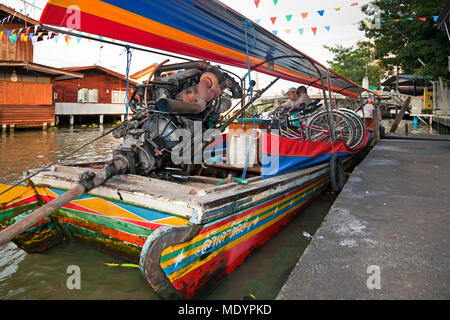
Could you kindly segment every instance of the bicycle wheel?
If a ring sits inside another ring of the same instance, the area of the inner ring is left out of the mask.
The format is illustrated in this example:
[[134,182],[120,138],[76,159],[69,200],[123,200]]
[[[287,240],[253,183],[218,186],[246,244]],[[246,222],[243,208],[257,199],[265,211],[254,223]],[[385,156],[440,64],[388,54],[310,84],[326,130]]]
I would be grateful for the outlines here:
[[337,141],[343,141],[347,144],[351,143],[353,139],[355,133],[355,129],[352,123],[345,114],[340,114],[333,111],[328,119],[328,113],[323,109],[319,112],[315,112],[308,120],[306,128],[306,135],[309,140],[314,141],[318,141],[327,142],[331,141],[329,125],[329,121],[333,121],[334,135]]
[[365,135],[366,129],[364,124],[360,117],[354,112],[353,111],[348,109],[342,108],[343,109],[339,109],[339,112],[345,113],[353,123],[355,128],[355,135],[353,140],[349,146],[349,147],[354,148],[358,147],[363,141]]

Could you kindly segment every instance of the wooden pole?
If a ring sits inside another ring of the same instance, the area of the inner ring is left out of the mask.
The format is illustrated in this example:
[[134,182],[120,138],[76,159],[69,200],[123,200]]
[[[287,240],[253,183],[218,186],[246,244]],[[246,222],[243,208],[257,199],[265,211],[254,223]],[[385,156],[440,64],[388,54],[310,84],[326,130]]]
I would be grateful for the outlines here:
[[399,125],[406,111],[410,104],[411,98],[412,97],[408,97],[404,103],[400,111],[396,116],[395,120],[390,130],[391,133],[395,133],[395,132]]
[[372,116],[373,125],[374,143],[376,143],[379,141],[380,137],[380,132],[379,117],[377,108],[376,107],[373,111]]
[[41,207],[15,223],[0,232],[0,246],[4,245],[34,225],[84,193],[87,192],[100,185],[108,179],[116,174],[125,172],[127,166],[121,161],[115,159],[114,163],[108,166],[96,174],[92,172],[85,172],[80,179],[82,182],[62,195]]
[[443,81],[442,77],[439,77],[439,81],[441,96],[441,101],[443,105],[442,107],[443,111],[443,115],[448,115],[448,104],[447,97],[446,93],[444,89]]

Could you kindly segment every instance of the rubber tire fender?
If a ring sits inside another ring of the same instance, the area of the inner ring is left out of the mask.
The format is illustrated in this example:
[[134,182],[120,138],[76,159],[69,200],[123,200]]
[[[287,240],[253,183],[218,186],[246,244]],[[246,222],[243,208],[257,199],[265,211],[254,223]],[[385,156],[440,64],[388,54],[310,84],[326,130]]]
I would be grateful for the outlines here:
[[335,153],[331,155],[330,162],[329,161],[330,167],[330,179],[331,187],[332,191],[337,193],[341,191],[343,188],[345,183],[345,179],[344,170],[342,159],[338,156],[339,155]]

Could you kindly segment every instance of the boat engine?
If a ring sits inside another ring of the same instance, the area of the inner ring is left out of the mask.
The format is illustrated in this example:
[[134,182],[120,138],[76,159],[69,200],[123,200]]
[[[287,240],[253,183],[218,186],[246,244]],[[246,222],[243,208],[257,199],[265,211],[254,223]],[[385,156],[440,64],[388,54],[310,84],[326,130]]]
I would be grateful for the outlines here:
[[[133,113],[133,120],[127,121],[123,128],[114,132],[114,138],[124,138],[123,143],[114,150],[113,156],[127,162],[129,173],[147,176],[151,174],[161,172],[169,168],[176,168],[181,169],[182,174],[189,175],[194,169],[194,154],[191,149],[192,140],[202,135],[215,124],[221,114],[231,108],[231,98],[242,98],[242,90],[239,84],[227,73],[218,66],[213,66],[205,61],[192,62],[160,66],[150,75],[149,80],[136,86],[129,101],[129,106]],[[189,154],[183,151],[186,146],[190,150]]]

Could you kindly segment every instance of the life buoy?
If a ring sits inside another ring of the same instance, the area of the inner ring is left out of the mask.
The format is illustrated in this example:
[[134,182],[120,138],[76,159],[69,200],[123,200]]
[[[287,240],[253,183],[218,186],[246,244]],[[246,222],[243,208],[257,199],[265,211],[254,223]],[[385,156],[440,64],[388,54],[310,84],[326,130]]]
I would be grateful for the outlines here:
[[331,187],[332,191],[337,193],[341,191],[344,186],[345,182],[345,179],[343,163],[340,157],[335,153],[336,154],[332,154],[330,161],[330,177]]

